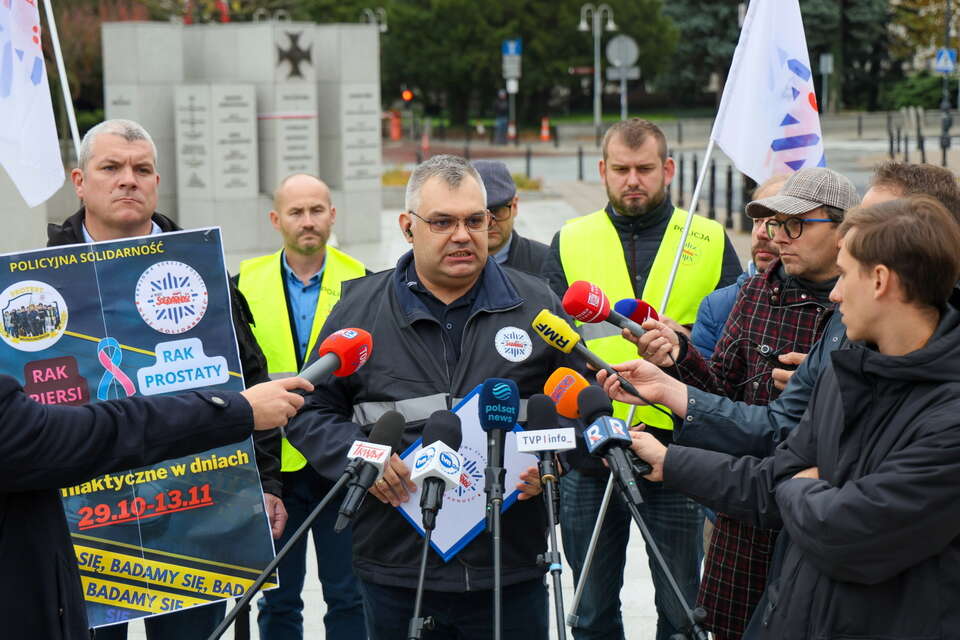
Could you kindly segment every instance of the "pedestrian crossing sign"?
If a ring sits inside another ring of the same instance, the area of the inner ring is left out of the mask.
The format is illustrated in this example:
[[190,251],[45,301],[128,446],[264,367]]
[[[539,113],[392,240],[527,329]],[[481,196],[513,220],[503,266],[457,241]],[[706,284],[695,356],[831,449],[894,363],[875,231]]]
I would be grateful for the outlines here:
[[937,50],[934,63],[934,70],[939,73],[949,74],[954,72],[956,68],[957,54],[957,50],[950,48],[941,48]]

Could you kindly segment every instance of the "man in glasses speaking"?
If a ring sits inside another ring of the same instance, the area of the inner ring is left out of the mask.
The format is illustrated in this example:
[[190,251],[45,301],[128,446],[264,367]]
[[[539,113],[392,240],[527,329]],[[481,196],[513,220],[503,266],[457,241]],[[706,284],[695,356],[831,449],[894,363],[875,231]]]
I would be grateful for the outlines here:
[[[476,169],[462,158],[440,154],[415,167],[407,185],[404,210],[399,216],[399,229],[412,247],[392,269],[344,283],[340,302],[334,307],[318,337],[320,341],[339,327],[359,327],[370,332],[377,349],[364,367],[351,376],[321,382],[285,435],[321,475],[335,481],[344,468],[350,443],[367,436],[371,424],[390,409],[402,413],[406,422],[400,452],[421,435],[425,419],[438,410],[450,408],[488,378],[509,378],[517,383],[521,402],[540,391],[548,374],[559,366],[583,367],[530,333],[532,320],[543,308],[568,319],[548,282],[515,269],[502,268],[488,256],[488,235],[492,222],[485,185]],[[374,484],[353,521],[353,566],[363,596],[370,640],[405,640],[414,605],[422,539],[394,506],[417,499],[407,465],[394,454],[384,476]],[[502,557],[503,640],[548,640],[547,598],[539,556],[545,552],[546,517],[542,500],[526,500],[541,490],[533,467],[521,474],[519,486],[505,486],[506,491],[521,490],[520,500],[503,514]],[[434,617],[437,637],[492,638],[494,573],[490,533],[480,533],[447,562],[431,550],[427,560],[423,615]],[[462,499],[476,498],[467,487]]]

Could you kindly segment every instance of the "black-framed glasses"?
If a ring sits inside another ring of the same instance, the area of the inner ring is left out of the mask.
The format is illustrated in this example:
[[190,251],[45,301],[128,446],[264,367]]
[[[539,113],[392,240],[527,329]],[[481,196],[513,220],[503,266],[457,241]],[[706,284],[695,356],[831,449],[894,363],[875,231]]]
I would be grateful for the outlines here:
[[781,227],[789,239],[798,239],[802,234],[805,223],[816,222],[836,222],[828,218],[807,218],[791,217],[781,222],[774,219],[767,220],[765,224],[766,231],[769,238],[773,239]]
[[476,233],[489,231],[491,224],[491,212],[485,211],[473,213],[464,218],[460,218],[453,216],[441,215],[431,219],[427,219],[412,211],[408,211],[408,213],[418,218],[427,224],[431,232],[444,235],[452,235],[461,223],[462,223],[468,232]]

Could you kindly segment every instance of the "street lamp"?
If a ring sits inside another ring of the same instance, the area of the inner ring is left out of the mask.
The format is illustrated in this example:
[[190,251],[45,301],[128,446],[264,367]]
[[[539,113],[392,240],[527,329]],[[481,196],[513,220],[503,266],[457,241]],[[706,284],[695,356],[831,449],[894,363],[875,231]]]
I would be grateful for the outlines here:
[[[942,98],[940,106],[942,111],[941,121],[942,123],[941,146],[942,154],[942,166],[946,167],[948,150],[951,144],[950,131],[952,124],[952,119],[950,113],[950,102],[948,74],[944,73],[942,80]],[[944,48],[949,50],[951,43],[951,21],[952,17],[951,4],[951,0],[947,0],[946,4],[945,21],[945,37]]]
[[362,9],[361,18],[363,22],[378,25],[379,33],[384,33],[388,31],[386,12],[382,6],[375,9],[366,8]]
[[[601,129],[601,88],[600,65],[600,52],[603,18],[607,18],[604,27],[606,31],[616,31],[617,27],[613,19],[613,11],[606,3],[596,6],[591,3],[585,3],[581,8],[578,30],[584,32],[592,30],[594,43],[594,119],[596,138],[599,144]],[[587,24],[590,19],[592,26]]]

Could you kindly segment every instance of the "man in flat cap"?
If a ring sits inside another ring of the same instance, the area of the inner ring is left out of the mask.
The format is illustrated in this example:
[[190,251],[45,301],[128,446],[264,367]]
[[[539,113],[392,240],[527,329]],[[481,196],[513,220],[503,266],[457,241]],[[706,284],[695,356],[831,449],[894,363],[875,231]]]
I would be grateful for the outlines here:
[[479,160],[472,163],[481,177],[487,192],[487,208],[491,213],[493,220],[488,233],[489,254],[498,264],[508,266],[533,275],[542,276],[541,266],[550,249],[546,244],[519,235],[514,228],[518,210],[517,186],[504,162],[489,160]]
[[[648,332],[638,340],[638,353],[683,382],[703,390],[754,405],[766,405],[778,396],[791,372],[819,338],[825,325],[820,319],[833,305],[828,298],[837,280],[838,228],[848,210],[860,203],[854,186],[847,178],[830,169],[819,167],[799,170],[787,180],[779,194],[751,202],[745,208],[750,218],[767,218],[766,227],[770,239],[779,247],[780,257],[764,273],[753,276],[744,283],[711,360],[705,360],[684,335],[678,335],[658,322],[643,323]],[[709,612],[706,627],[719,640],[740,638],[764,588],[777,530],[759,528],[721,513],[718,517],[706,560],[697,603]]]

